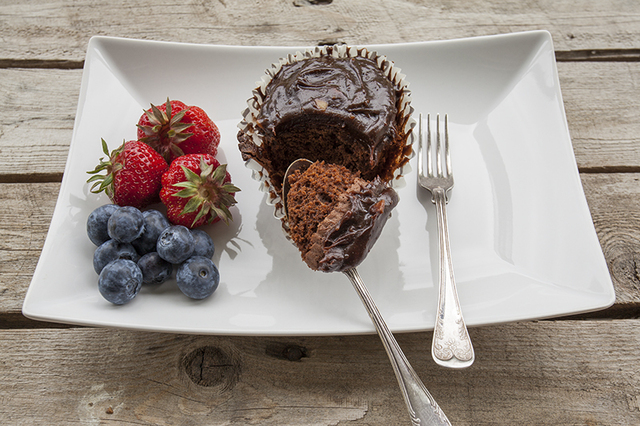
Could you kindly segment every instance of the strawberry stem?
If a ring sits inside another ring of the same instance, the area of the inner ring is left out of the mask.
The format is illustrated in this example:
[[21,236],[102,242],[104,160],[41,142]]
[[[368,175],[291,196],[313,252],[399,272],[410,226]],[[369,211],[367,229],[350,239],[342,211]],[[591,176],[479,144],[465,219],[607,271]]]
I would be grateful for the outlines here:
[[201,218],[211,214],[210,222],[218,217],[228,224],[232,216],[229,207],[235,205],[236,201],[233,194],[241,190],[231,183],[225,183],[224,180],[226,176],[226,164],[220,165],[214,169],[213,165],[206,163],[203,156],[200,157],[200,175],[183,165],[181,167],[185,175],[185,181],[179,182],[172,185],[181,189],[172,195],[183,198],[189,198],[180,215],[197,212],[192,225],[194,225]]

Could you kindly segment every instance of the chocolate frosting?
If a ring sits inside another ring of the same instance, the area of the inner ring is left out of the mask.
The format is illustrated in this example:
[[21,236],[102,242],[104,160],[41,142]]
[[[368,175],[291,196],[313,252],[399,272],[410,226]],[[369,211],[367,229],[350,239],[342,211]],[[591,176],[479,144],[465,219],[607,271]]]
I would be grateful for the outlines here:
[[377,178],[371,182],[367,182],[360,179],[342,196],[337,206],[320,224],[317,231],[311,238],[312,247],[304,257],[305,262],[313,269],[325,272],[342,272],[357,266],[363,261],[379,237],[386,222],[390,216],[391,210],[397,205],[399,198],[396,192]]
[[390,80],[382,73],[373,60],[361,57],[341,58],[326,55],[297,62],[283,67],[267,87],[265,100],[258,118],[258,124],[267,134],[276,135],[279,126],[305,115],[328,117],[351,128],[353,132],[365,135],[369,145],[371,160],[376,161],[384,148],[385,142],[393,140],[397,137],[394,122],[397,114],[396,99],[397,94]]

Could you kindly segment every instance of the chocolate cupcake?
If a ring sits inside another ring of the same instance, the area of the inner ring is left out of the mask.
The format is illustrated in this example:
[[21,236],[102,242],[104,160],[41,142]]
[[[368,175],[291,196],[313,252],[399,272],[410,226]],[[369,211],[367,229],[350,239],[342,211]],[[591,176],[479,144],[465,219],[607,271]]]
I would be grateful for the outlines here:
[[284,174],[290,163],[299,158],[340,165],[368,181],[376,179],[397,187],[413,153],[411,131],[415,123],[411,118],[410,93],[399,69],[385,57],[366,49],[338,45],[320,47],[284,58],[267,70],[260,85],[253,92],[243,116],[238,135],[239,147],[247,166],[254,171],[254,178],[261,182],[261,189],[269,194],[268,202],[275,206],[275,217],[284,218],[281,199]]

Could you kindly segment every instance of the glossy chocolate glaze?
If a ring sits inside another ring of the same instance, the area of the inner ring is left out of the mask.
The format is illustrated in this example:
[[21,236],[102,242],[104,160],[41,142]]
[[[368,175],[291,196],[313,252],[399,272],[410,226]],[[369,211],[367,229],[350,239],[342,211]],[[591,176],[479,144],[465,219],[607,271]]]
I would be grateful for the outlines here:
[[396,192],[377,178],[371,182],[365,182],[361,180],[344,195],[336,207],[319,226],[317,231],[312,237],[312,247],[304,257],[306,262],[312,269],[324,272],[341,272],[357,266],[363,261],[379,237],[393,208],[397,205],[399,198]]
[[[360,57],[340,58],[328,55],[306,59],[283,67],[276,75],[267,87],[264,102],[257,118],[258,126],[262,129],[267,144],[290,131],[295,133],[297,139],[306,125],[318,128],[331,125],[343,129],[349,136],[344,138],[352,143],[365,145],[367,167],[374,167],[380,160],[386,146],[396,140],[397,132],[394,123],[397,113],[397,94],[390,80],[382,73],[373,60]],[[309,140],[300,140],[299,144],[308,144],[309,153],[313,153],[314,136]],[[270,170],[270,174],[284,172],[279,170]],[[330,158],[314,158],[310,154],[312,160]],[[367,170],[359,170],[366,175]]]

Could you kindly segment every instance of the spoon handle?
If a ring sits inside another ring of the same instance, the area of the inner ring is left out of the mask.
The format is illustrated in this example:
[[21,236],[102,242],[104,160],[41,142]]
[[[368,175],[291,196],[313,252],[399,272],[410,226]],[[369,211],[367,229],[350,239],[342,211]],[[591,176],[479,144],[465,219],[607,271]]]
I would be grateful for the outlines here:
[[412,424],[416,426],[443,426],[451,424],[444,413],[436,402],[411,366],[385,322],[368,290],[356,269],[352,268],[344,272],[350,280],[359,295],[373,322],[390,360],[404,399],[408,409]]

